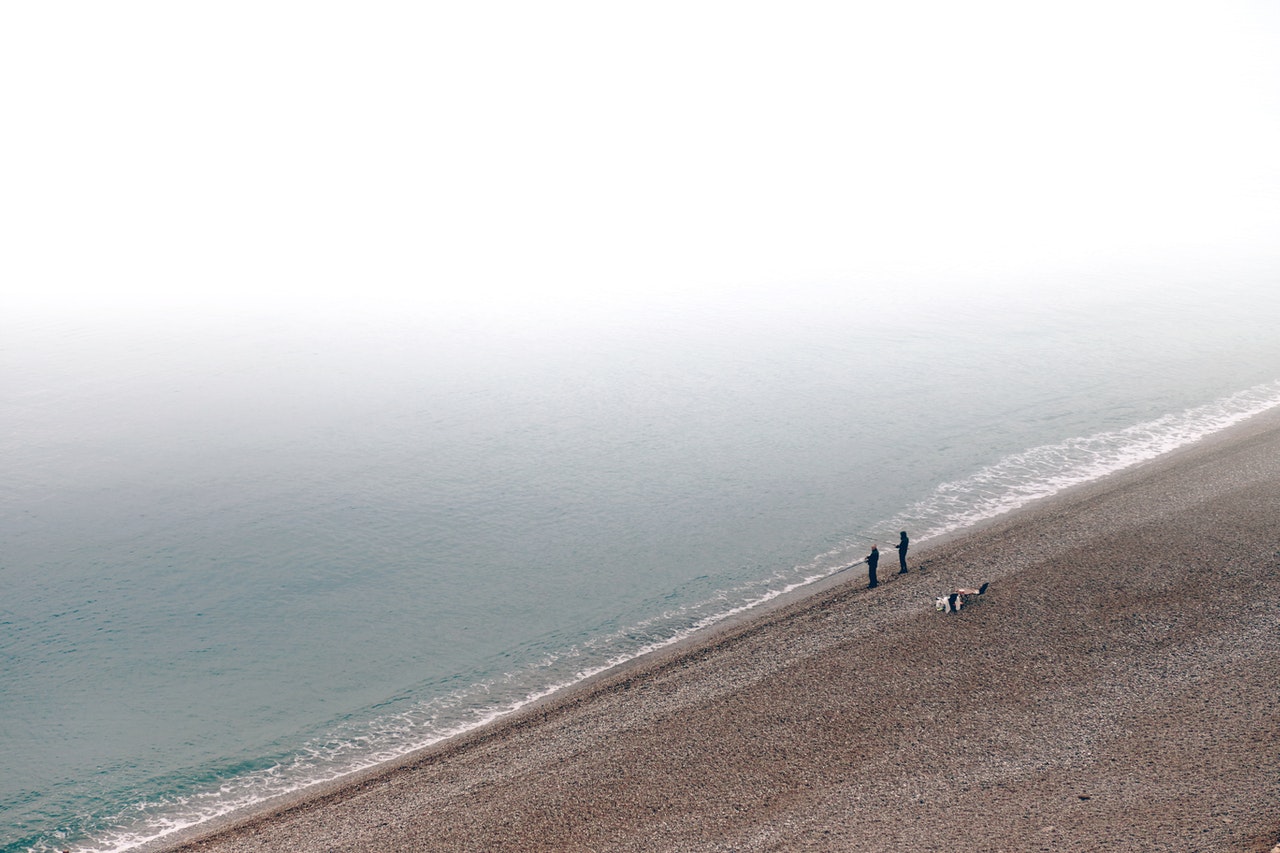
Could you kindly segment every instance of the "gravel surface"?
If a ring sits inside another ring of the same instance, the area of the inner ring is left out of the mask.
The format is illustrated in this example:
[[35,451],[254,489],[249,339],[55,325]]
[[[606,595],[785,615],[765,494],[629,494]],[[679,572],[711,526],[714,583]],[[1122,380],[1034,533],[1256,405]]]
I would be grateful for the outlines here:
[[[867,591],[861,566],[806,596],[621,668],[472,734],[439,745],[395,766],[299,797],[171,849],[224,853],[244,851],[831,850],[864,851],[1271,851],[1280,841],[1280,416],[1269,412],[1212,439],[941,542],[912,548],[917,568]],[[990,580],[988,594],[955,615],[935,611],[934,596]]]

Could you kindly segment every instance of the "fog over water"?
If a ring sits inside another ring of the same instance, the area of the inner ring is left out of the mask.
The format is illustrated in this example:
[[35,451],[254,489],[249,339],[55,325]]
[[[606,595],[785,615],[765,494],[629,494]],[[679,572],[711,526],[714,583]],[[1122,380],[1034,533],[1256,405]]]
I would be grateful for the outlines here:
[[94,310],[230,306],[426,302],[433,311],[576,314],[686,298],[692,292],[728,298],[750,288],[902,286],[948,290],[1023,287],[1028,275],[1259,265],[1273,271],[1280,209],[1277,11],[1268,3],[1087,2],[1052,10],[1007,2],[761,5],[657,3],[635,10],[606,10],[585,3],[324,5],[231,3],[200,11],[147,2],[108,7],[86,3],[8,8],[0,41],[5,107],[23,133],[10,135],[5,206],[7,301],[61,311],[88,299]]

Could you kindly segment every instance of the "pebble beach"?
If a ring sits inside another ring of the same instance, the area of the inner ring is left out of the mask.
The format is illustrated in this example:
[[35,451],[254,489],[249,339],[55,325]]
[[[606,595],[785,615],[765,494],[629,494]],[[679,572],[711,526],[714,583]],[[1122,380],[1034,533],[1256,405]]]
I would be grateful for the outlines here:
[[[398,762],[193,830],[150,849],[230,853],[253,851],[791,851],[1273,851],[1280,840],[1280,415],[1272,410],[1196,444],[941,540],[912,544],[910,573],[899,576],[891,542],[883,542],[879,588],[867,590],[865,565],[854,566],[788,600],[728,622]],[[956,614],[937,612],[935,597],[987,581],[991,587]]]

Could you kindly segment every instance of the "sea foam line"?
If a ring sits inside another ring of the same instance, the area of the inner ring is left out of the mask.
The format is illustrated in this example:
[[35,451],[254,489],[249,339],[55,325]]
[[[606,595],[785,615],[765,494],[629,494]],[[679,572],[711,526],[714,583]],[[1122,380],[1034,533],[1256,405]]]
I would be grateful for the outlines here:
[[[364,733],[303,751],[289,766],[279,765],[224,783],[217,789],[161,803],[142,803],[129,810],[140,816],[150,809],[161,809],[126,829],[100,834],[93,844],[74,848],[79,853],[121,853],[262,802],[361,772],[478,728],[625,663],[676,644],[694,634],[848,568],[850,554],[861,545],[848,542],[786,572],[724,591],[709,600],[679,607],[548,658],[522,672],[417,704],[413,709],[368,723]],[[1280,404],[1279,380],[1250,388],[1217,401],[1118,430],[1068,440],[1012,454],[966,478],[937,485],[932,494],[872,529],[881,530],[913,529],[917,542],[959,530],[1193,443]],[[507,688],[518,684],[517,697],[481,703],[481,697],[505,694]],[[596,662],[566,673],[564,663],[583,656]],[[58,849],[36,846],[34,853]],[[637,635],[654,637],[637,643]]]
[[1102,432],[1012,454],[966,478],[939,485],[930,496],[914,504],[882,526],[892,530],[910,528],[918,531],[921,540],[959,530],[1011,511],[1074,486],[1090,482],[1190,444],[1280,405],[1280,380],[1265,383],[1206,404],[1118,430]]

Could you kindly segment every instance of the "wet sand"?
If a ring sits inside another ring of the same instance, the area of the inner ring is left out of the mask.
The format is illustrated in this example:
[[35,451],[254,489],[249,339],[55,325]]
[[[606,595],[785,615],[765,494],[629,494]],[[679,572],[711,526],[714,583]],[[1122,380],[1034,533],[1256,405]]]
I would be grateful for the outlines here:
[[[247,851],[815,850],[880,851],[1269,851],[1280,842],[1280,414],[1271,411],[1199,444],[912,552],[914,570],[898,577],[893,549],[886,547],[879,589],[868,590],[862,565],[834,578],[801,599],[761,612],[619,669],[469,735],[441,744],[398,765],[298,797],[170,849],[224,853]],[[990,580],[988,594],[956,615],[936,612],[934,596]]]

